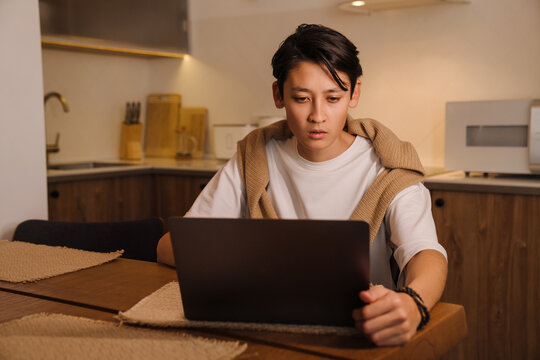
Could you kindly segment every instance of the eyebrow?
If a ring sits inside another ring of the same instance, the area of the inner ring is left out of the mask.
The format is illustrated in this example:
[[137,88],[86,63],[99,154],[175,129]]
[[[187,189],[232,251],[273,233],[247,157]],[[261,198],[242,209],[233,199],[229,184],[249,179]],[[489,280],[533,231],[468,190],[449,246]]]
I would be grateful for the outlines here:
[[[326,93],[332,93],[345,92],[345,91],[338,87],[334,88],[333,88],[323,91]],[[311,90],[307,88],[299,87],[292,87],[293,92],[294,91],[303,92],[311,92]]]

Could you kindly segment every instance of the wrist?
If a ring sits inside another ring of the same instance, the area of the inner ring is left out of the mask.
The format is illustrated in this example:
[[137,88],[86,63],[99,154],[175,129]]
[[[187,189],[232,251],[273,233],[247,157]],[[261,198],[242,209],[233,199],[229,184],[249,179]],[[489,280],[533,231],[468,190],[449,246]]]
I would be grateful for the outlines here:
[[430,319],[430,315],[428,310],[422,299],[419,294],[412,289],[406,286],[396,289],[396,292],[401,292],[406,294],[410,296],[416,305],[420,314],[421,318],[420,322],[417,328],[419,330],[428,323]]

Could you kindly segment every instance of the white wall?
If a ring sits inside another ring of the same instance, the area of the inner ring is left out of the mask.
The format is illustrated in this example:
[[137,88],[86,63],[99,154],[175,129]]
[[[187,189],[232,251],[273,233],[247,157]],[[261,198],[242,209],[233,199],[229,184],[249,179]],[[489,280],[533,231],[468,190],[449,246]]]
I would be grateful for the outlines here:
[[2,55],[0,57],[0,213],[0,239],[11,239],[13,230],[18,223],[29,218],[47,219],[47,203],[43,109],[42,79],[38,1],[2,0],[0,4],[0,46]]
[[[48,50],[44,52],[44,68],[45,90],[65,91],[66,98],[78,106],[85,104],[84,113],[72,119],[57,110],[47,109],[47,124],[54,122],[62,134],[61,153],[55,156],[57,160],[79,158],[114,156],[118,155],[119,129],[123,102],[138,96],[142,99],[150,92],[181,92],[185,106],[208,106],[210,123],[237,123],[253,121],[256,116],[282,114],[273,107],[270,89],[272,81],[270,59],[280,42],[301,23],[321,23],[341,31],[358,46],[365,73],[360,104],[351,114],[358,117],[373,117],[387,124],[402,138],[411,141],[416,147],[425,166],[442,166],[444,162],[444,110],[446,101],[540,97],[540,2],[536,0],[474,0],[468,5],[446,4],[375,13],[368,17],[339,11],[335,6],[340,1],[322,0],[228,0],[190,0],[192,55],[183,60],[163,59],[149,60]],[[85,129],[86,142],[80,141],[79,129]],[[111,77],[124,86],[111,86]],[[86,75],[79,74],[83,63]],[[58,111],[51,116],[48,111]]]
[[70,110],[65,114],[60,103],[56,98],[49,98],[45,107],[46,138],[48,143],[54,143],[56,134],[60,132],[60,152],[50,154],[50,162],[89,160],[115,158],[119,156],[121,132],[121,124],[124,119],[126,102],[140,101],[142,105],[141,115],[145,113],[145,101],[148,91],[149,61],[147,58],[43,49],[43,70],[44,94],[55,90],[65,97]]

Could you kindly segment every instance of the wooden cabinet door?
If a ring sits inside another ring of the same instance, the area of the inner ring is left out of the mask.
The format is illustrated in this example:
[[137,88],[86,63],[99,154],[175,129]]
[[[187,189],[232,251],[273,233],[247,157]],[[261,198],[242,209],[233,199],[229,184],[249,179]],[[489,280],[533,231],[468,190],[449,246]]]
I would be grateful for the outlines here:
[[540,196],[441,191],[432,191],[433,213],[440,242],[448,252],[449,264],[449,273],[445,292],[441,300],[464,305],[466,311],[469,332],[467,337],[449,357],[457,359],[538,359],[540,355],[540,312],[537,308],[540,304]]
[[146,218],[157,215],[153,182],[153,175],[138,175],[134,176],[125,176],[88,180],[81,180],[53,183],[48,183],[48,196],[49,219],[60,221],[98,222],[115,221],[125,221]]
[[160,216],[166,220],[172,216],[183,216],[189,209],[197,197],[204,187],[210,180],[212,176],[166,175],[157,175],[156,182],[157,182],[158,206]]

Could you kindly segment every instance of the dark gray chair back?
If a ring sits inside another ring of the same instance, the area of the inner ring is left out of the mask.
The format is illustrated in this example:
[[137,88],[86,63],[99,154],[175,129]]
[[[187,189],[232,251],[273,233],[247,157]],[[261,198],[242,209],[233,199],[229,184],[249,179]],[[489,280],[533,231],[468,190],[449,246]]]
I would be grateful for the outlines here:
[[120,222],[103,222],[99,223],[69,222],[38,220],[27,220],[19,224],[15,230],[13,240],[55,246],[64,246],[77,249],[101,252],[109,252],[124,249],[123,257],[133,259],[147,261],[156,261],[156,250],[157,244],[164,231],[164,224],[160,216],[148,219]]

